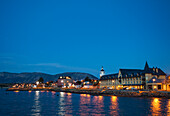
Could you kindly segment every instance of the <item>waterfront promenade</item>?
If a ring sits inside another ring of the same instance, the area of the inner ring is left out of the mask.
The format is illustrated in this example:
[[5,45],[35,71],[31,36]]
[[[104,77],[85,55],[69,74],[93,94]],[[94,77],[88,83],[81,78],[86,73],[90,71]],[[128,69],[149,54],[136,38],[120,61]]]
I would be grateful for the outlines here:
[[133,90],[118,90],[102,89],[77,89],[61,88],[45,87],[47,88],[38,87],[40,88],[10,88],[6,90],[9,91],[13,91],[17,92],[22,91],[30,91],[28,92],[35,91],[45,91],[62,92],[74,93],[81,94],[85,94],[105,96],[111,96],[109,95],[113,96],[128,97],[157,97],[170,98],[170,92],[166,91],[149,91]]

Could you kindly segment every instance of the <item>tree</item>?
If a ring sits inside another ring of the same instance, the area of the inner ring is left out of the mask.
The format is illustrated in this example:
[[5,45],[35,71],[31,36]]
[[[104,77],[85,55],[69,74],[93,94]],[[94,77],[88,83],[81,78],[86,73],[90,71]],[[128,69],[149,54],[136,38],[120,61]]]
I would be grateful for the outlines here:
[[81,81],[77,81],[76,83],[80,85],[81,83]]
[[44,80],[41,76],[38,81],[41,83],[45,82],[44,81]]
[[87,78],[86,76],[85,81],[87,81],[91,82],[91,80],[88,76]]

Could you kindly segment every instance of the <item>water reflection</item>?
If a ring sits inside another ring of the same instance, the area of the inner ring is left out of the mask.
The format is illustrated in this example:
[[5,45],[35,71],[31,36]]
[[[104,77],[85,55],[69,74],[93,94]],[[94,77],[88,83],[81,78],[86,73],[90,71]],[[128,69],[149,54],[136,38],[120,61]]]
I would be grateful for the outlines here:
[[41,108],[39,98],[39,91],[35,91],[35,99],[34,97],[35,105],[34,103],[32,111],[34,112],[33,115],[38,116],[40,116]]
[[90,108],[88,106],[90,103],[90,98],[91,100],[90,95],[84,94],[80,94],[80,106],[79,111],[80,115],[89,115],[88,111],[89,112],[90,112]]
[[72,108],[72,93],[65,93],[66,97],[66,105],[65,110],[66,108],[66,114],[69,115],[67,114],[72,114],[73,109]]
[[59,108],[58,113],[60,115],[65,115],[65,105],[64,96],[64,92],[60,92],[59,104]]
[[118,104],[118,100],[117,96],[111,96],[111,104],[109,108],[110,108],[110,115],[114,115],[117,116],[118,114],[118,109],[119,111]]
[[160,98],[153,98],[151,102],[151,109],[152,115],[155,115],[153,116],[157,115],[156,116],[159,115],[160,115],[161,108],[160,105],[161,105],[160,102]]
[[167,115],[170,115],[170,100],[169,98],[167,105]]

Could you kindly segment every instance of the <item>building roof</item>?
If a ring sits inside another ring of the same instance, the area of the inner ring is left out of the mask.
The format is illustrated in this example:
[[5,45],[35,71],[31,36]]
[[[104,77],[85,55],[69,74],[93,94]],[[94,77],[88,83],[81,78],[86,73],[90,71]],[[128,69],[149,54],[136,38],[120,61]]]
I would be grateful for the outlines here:
[[104,71],[103,66],[102,67],[101,71]]
[[[149,68],[149,66],[147,62],[146,63],[144,69],[122,69],[118,70],[122,73],[121,74],[120,76],[123,78],[130,77],[134,78],[132,77],[136,77],[145,76],[146,73],[150,73],[154,76],[155,75],[159,76],[160,75],[165,75],[166,77],[166,75],[161,69],[156,67],[157,68],[152,67],[154,68]],[[101,80],[113,79],[118,78],[118,73],[114,73],[116,74],[103,75],[100,79]]]
[[151,78],[147,83],[165,83],[165,79],[158,79],[155,77]]
[[101,80],[114,79],[118,78],[118,73],[113,74],[104,75],[99,79]]
[[150,69],[149,68],[149,64],[148,66],[147,60],[144,68],[144,70]]
[[121,73],[122,74],[126,74],[139,73],[143,73],[145,71],[138,69],[120,69]]
[[[146,70],[144,70],[144,73],[151,73],[153,75],[166,75],[160,68],[156,68],[152,67],[154,68],[149,68]],[[158,73],[156,70],[156,69],[158,69]],[[154,70],[155,69],[155,72]]]

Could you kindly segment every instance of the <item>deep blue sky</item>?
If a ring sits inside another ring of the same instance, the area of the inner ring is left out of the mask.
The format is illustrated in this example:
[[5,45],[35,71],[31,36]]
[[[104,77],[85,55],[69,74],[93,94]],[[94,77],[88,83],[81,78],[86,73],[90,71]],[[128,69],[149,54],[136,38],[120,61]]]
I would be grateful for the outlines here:
[[53,74],[64,72],[86,72],[99,76],[100,67],[103,66],[107,74],[118,72],[119,68],[143,68],[147,59],[150,66],[162,68],[166,73],[170,73],[170,1],[168,0],[103,0],[44,0],[0,0],[0,71],[15,72],[43,72]]

